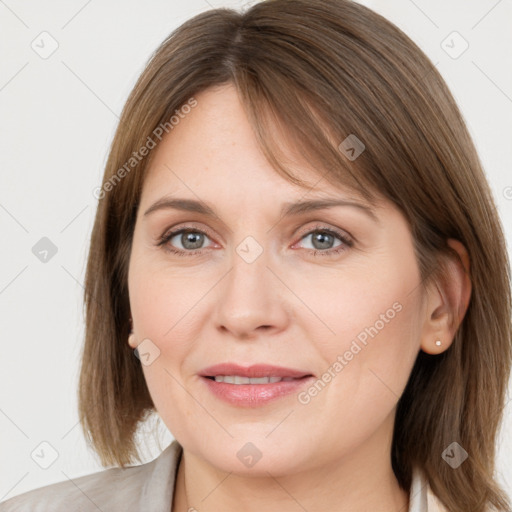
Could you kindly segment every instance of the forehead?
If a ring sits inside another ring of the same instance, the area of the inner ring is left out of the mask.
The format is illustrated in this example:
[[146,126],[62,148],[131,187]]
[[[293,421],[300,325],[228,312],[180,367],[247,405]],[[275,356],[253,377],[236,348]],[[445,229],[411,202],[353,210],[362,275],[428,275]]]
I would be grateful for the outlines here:
[[293,183],[278,173],[269,163],[262,152],[234,85],[229,84],[205,90],[196,96],[197,105],[187,114],[182,116],[177,124],[163,138],[157,147],[145,179],[142,197],[144,203],[164,193],[175,193],[213,197],[218,201],[235,199],[234,194],[247,200],[252,197],[261,200],[277,199],[281,198],[298,199],[306,195],[341,194],[345,197],[361,197],[353,190],[340,184],[334,191],[332,184],[322,177],[322,171],[311,167],[298,152],[293,153],[288,149],[283,136],[282,149],[287,158],[286,166],[306,185],[302,186]]

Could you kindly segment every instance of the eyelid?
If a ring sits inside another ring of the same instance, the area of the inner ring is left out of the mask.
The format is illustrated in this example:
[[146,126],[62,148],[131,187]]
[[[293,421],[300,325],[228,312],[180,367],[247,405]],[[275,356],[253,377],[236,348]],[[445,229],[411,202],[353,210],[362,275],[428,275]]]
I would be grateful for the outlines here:
[[318,231],[324,231],[329,232],[335,234],[347,242],[355,243],[357,240],[352,234],[345,230],[330,225],[321,221],[317,221],[313,226],[310,225],[307,227],[299,230],[299,233],[295,236],[299,237],[297,241],[293,245],[299,241],[301,241],[305,236],[309,235],[313,232]]
[[161,236],[158,236],[158,241],[167,238],[172,232],[175,237],[179,232],[184,231],[195,231],[200,232],[206,234],[213,242],[216,238],[209,229],[202,226],[200,227],[195,226],[193,222],[183,222],[185,223],[180,223],[165,230]]

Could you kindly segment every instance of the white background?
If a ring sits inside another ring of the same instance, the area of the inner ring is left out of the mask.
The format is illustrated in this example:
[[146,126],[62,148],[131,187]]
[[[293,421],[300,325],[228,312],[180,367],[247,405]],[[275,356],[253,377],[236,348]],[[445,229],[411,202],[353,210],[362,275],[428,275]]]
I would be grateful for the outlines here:
[[[0,212],[1,241],[0,288],[1,347],[0,370],[0,501],[37,487],[101,470],[95,454],[88,450],[77,422],[76,402],[79,356],[83,336],[82,287],[89,238],[97,202],[91,191],[100,184],[107,153],[124,101],[152,51],[182,22],[205,9],[222,6],[241,7],[244,2],[217,0],[161,0],[117,2],[93,0],[51,1],[47,2],[0,0],[0,157],[1,161]],[[369,0],[362,2],[397,24],[426,52],[446,80],[462,110],[481,157],[501,214],[509,243],[512,238],[512,2],[508,0]],[[508,402],[498,453],[498,479],[512,496],[512,402]],[[160,446],[147,432],[142,443],[146,460],[152,459],[173,439],[164,424],[153,422],[160,433]],[[455,30],[469,43],[469,48],[455,60],[440,45]],[[45,60],[30,47],[45,30],[58,42],[58,49]],[[46,264],[39,261],[31,251],[41,237],[48,237],[59,250]],[[51,458],[51,449],[39,443],[48,442],[59,455],[49,469],[43,469],[30,457],[33,450]]]

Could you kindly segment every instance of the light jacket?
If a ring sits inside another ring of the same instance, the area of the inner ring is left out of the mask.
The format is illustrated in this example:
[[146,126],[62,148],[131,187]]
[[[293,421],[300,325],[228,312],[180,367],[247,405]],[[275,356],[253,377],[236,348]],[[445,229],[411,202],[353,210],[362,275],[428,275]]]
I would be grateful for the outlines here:
[[[141,465],[122,468],[112,468],[88,475],[49,485],[23,493],[0,503],[0,512],[167,512],[171,510],[177,470],[182,453],[182,446],[175,439],[156,459]],[[410,501],[409,512],[448,512],[432,492],[421,470],[415,468],[410,491]]]

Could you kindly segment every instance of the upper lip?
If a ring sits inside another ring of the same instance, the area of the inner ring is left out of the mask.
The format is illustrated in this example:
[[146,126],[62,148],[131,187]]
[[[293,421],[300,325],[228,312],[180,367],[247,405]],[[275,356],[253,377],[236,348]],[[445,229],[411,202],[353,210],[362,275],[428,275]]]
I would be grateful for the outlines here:
[[254,378],[263,377],[285,377],[300,378],[312,375],[310,372],[289,368],[265,364],[257,364],[249,366],[244,366],[234,363],[221,363],[205,368],[198,374],[205,377],[213,377],[222,375],[227,376],[241,376]]

